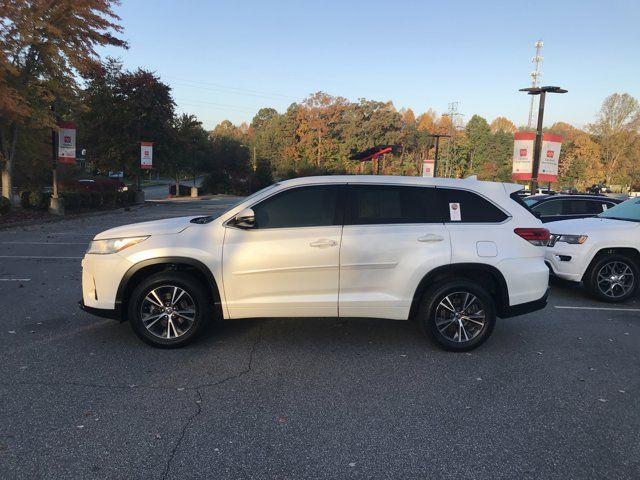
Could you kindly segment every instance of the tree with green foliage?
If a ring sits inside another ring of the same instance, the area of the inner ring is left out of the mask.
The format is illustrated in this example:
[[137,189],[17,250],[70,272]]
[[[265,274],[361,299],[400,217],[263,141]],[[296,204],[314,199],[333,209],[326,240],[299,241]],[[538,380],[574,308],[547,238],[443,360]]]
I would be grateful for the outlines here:
[[[117,22],[119,18],[113,13],[113,6],[119,2],[111,0],[60,0],[56,1],[34,0],[0,0],[0,167],[2,175],[2,194],[10,198],[19,136],[22,129],[29,128],[55,127],[55,118],[51,110],[53,103],[75,98],[78,93],[77,79],[100,63],[95,48],[108,45],[126,47],[126,43],[114,35],[122,31]],[[66,112],[58,111],[61,116]]]

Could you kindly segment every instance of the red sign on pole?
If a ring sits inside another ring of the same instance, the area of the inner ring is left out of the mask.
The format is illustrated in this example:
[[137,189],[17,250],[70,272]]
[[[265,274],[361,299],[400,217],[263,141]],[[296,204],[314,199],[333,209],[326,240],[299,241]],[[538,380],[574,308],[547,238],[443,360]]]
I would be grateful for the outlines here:
[[141,142],[141,169],[152,169],[153,149],[153,142]]
[[76,124],[71,122],[58,122],[58,162],[65,164],[76,164]]

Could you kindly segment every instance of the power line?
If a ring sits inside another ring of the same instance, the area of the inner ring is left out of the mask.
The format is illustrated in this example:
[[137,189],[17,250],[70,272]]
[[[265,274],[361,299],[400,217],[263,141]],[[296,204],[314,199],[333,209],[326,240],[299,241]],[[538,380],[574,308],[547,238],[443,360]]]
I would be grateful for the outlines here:
[[183,86],[205,90],[220,91],[241,95],[253,96],[284,100],[295,100],[295,97],[278,93],[243,88],[193,80],[179,78],[171,76],[165,76],[166,78],[175,79],[172,83],[176,83]]

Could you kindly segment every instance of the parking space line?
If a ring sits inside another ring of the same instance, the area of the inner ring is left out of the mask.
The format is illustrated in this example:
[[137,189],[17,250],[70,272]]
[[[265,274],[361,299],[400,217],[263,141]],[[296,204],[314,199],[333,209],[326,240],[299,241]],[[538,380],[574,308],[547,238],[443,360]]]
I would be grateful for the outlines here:
[[0,282],[9,282],[13,281],[20,282],[27,282],[32,280],[29,278],[0,278]]
[[16,241],[0,241],[0,244],[14,244],[37,245],[87,245],[87,242],[34,242],[24,241],[20,242]]
[[79,260],[83,258],[79,256],[29,256],[9,255],[2,255],[0,258],[5,258],[28,259],[70,259]]
[[632,312],[640,312],[640,309],[630,308],[624,308],[602,307],[592,307],[570,306],[554,306],[554,308],[561,309],[587,310],[613,311]]

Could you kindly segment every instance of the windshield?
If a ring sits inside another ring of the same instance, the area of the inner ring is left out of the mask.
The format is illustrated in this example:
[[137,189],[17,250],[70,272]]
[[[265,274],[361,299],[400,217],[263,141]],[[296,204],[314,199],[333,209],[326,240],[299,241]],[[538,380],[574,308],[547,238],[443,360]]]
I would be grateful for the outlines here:
[[528,206],[532,206],[539,202],[541,200],[538,198],[528,197],[523,200],[526,204]]
[[598,215],[598,217],[630,221],[640,222],[640,198],[632,198],[605,211]]

